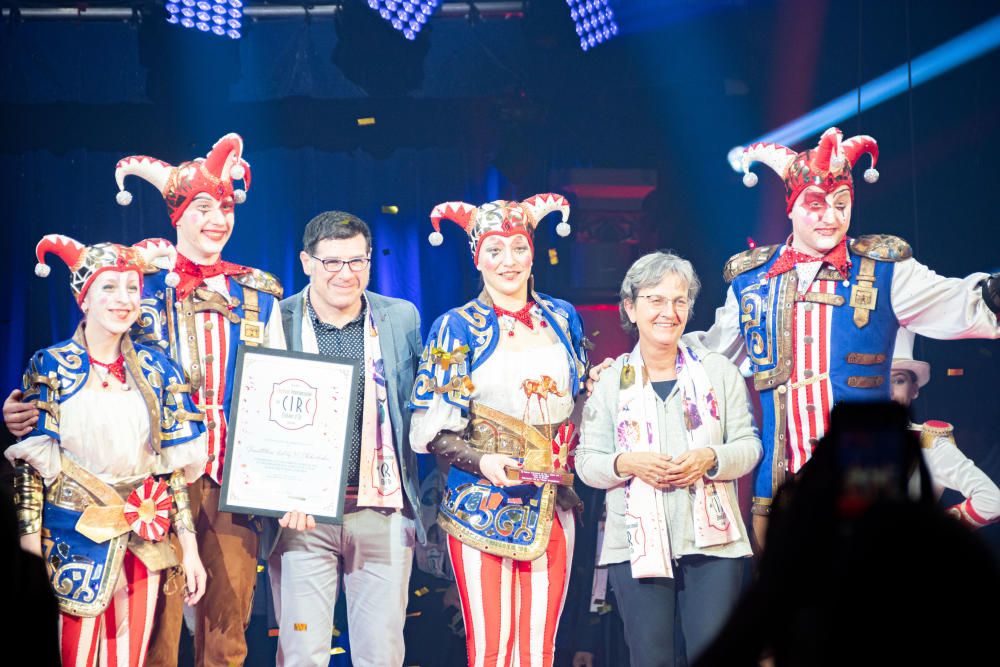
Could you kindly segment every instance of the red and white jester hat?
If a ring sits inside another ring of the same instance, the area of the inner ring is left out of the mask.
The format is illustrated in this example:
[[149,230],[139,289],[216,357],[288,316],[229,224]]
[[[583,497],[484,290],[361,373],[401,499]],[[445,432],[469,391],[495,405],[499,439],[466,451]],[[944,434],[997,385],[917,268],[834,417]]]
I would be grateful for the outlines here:
[[230,198],[238,205],[246,200],[246,190],[233,188],[233,180],[242,180],[248,190],[251,179],[250,165],[242,158],[243,140],[238,134],[229,133],[216,142],[205,158],[197,158],[175,167],[149,156],[138,155],[126,157],[119,161],[116,167],[115,177],[119,188],[115,201],[124,206],[131,204],[132,194],[124,188],[125,176],[135,175],[150,182],[160,191],[166,202],[171,222],[175,226],[194,197],[201,193],[207,193],[220,201]]
[[824,132],[817,147],[799,153],[775,143],[754,143],[745,149],[742,156],[743,181],[746,188],[757,185],[757,175],[749,170],[751,163],[762,162],[775,171],[784,180],[786,191],[786,208],[789,213],[800,193],[809,186],[817,186],[829,193],[846,184],[850,190],[852,199],[854,194],[851,170],[861,156],[867,153],[872,157],[871,167],[864,172],[865,182],[873,183],[878,180],[879,174],[875,167],[878,157],[878,148],[876,140],[866,135],[858,135],[844,141],[840,129],[833,127]]
[[112,243],[99,243],[88,247],[65,235],[50,234],[43,237],[36,246],[36,261],[35,273],[40,277],[47,277],[52,269],[45,262],[46,254],[55,254],[66,264],[70,271],[70,286],[78,304],[82,303],[94,279],[105,271],[125,272],[134,271],[138,272],[141,280],[143,273],[153,273],[163,266],[162,258],[172,266],[176,256],[174,246],[161,239],[152,239],[135,246],[124,246]]
[[569,216],[569,204],[561,194],[546,193],[535,195],[521,202],[497,200],[476,207],[464,202],[447,202],[436,205],[429,216],[434,230],[429,236],[430,245],[438,246],[444,241],[439,227],[441,219],[448,219],[462,227],[469,236],[470,248],[473,255],[474,263],[478,264],[478,253],[484,238],[495,235],[509,237],[519,234],[526,236],[534,253],[533,242],[534,230],[542,219],[551,212],[560,211],[561,220],[556,229],[558,235],[565,237],[570,233],[571,229],[567,221]]

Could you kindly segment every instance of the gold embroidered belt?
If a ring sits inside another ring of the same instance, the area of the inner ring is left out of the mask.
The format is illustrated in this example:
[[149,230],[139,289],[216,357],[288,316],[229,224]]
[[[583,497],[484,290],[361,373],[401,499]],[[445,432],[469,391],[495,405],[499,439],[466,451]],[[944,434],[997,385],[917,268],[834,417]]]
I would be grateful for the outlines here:
[[524,481],[549,481],[564,485],[572,485],[574,475],[567,471],[568,452],[553,453],[553,438],[562,424],[530,425],[503,412],[479,403],[473,403],[470,407],[471,415],[468,439],[470,446],[485,453],[505,455],[523,460],[523,470],[508,470],[508,478]]

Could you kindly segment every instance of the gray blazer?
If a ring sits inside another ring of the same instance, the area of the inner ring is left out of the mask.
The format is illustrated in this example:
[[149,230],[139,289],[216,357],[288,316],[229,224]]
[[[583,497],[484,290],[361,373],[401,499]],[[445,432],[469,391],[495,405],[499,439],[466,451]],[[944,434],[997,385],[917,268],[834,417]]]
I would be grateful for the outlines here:
[[[422,525],[418,510],[420,506],[418,466],[415,453],[409,445],[408,436],[411,412],[406,408],[413,385],[422,348],[419,313],[411,302],[366,291],[365,295],[380,334],[379,341],[385,368],[389,413],[394,435],[393,441],[399,463],[403,490],[413,510],[416,534],[421,544],[426,540],[426,527]],[[307,287],[300,292],[281,301],[279,305],[286,342],[289,350],[302,352],[302,323]],[[260,550],[263,558],[269,557],[275,546],[281,530],[275,519],[266,521],[260,537]]]

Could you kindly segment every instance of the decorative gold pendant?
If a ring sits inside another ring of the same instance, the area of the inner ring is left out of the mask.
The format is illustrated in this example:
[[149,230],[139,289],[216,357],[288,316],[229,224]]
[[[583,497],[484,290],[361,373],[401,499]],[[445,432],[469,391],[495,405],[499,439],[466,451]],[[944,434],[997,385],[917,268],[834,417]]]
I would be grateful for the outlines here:
[[856,308],[863,308],[867,310],[874,310],[877,298],[878,289],[869,285],[857,284],[852,287],[850,302],[850,306]]
[[241,321],[240,332],[240,337],[241,341],[255,345],[261,345],[263,342],[263,325],[259,322],[251,322],[244,319]]
[[635,382],[635,367],[627,363],[621,370],[620,379],[620,389],[626,389],[632,386]]

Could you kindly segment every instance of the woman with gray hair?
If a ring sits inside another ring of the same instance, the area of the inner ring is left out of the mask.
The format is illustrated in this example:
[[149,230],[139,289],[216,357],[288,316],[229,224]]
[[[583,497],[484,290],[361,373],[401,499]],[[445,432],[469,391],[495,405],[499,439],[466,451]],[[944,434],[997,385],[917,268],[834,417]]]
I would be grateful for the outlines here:
[[620,309],[625,329],[638,332],[638,343],[631,352],[618,358],[601,376],[584,410],[581,442],[576,452],[577,475],[588,485],[607,490],[607,518],[599,565],[607,565],[624,623],[632,664],[638,667],[675,665],[674,620],[680,618],[688,661],[693,661],[721,628],[740,594],[745,559],[752,551],[739,509],[736,480],[750,472],[761,457],[762,447],[753,426],[744,381],[736,367],[720,354],[691,347],[680,341],[701,285],[691,263],[671,253],[656,252],[639,258],[626,273],[620,292]]

